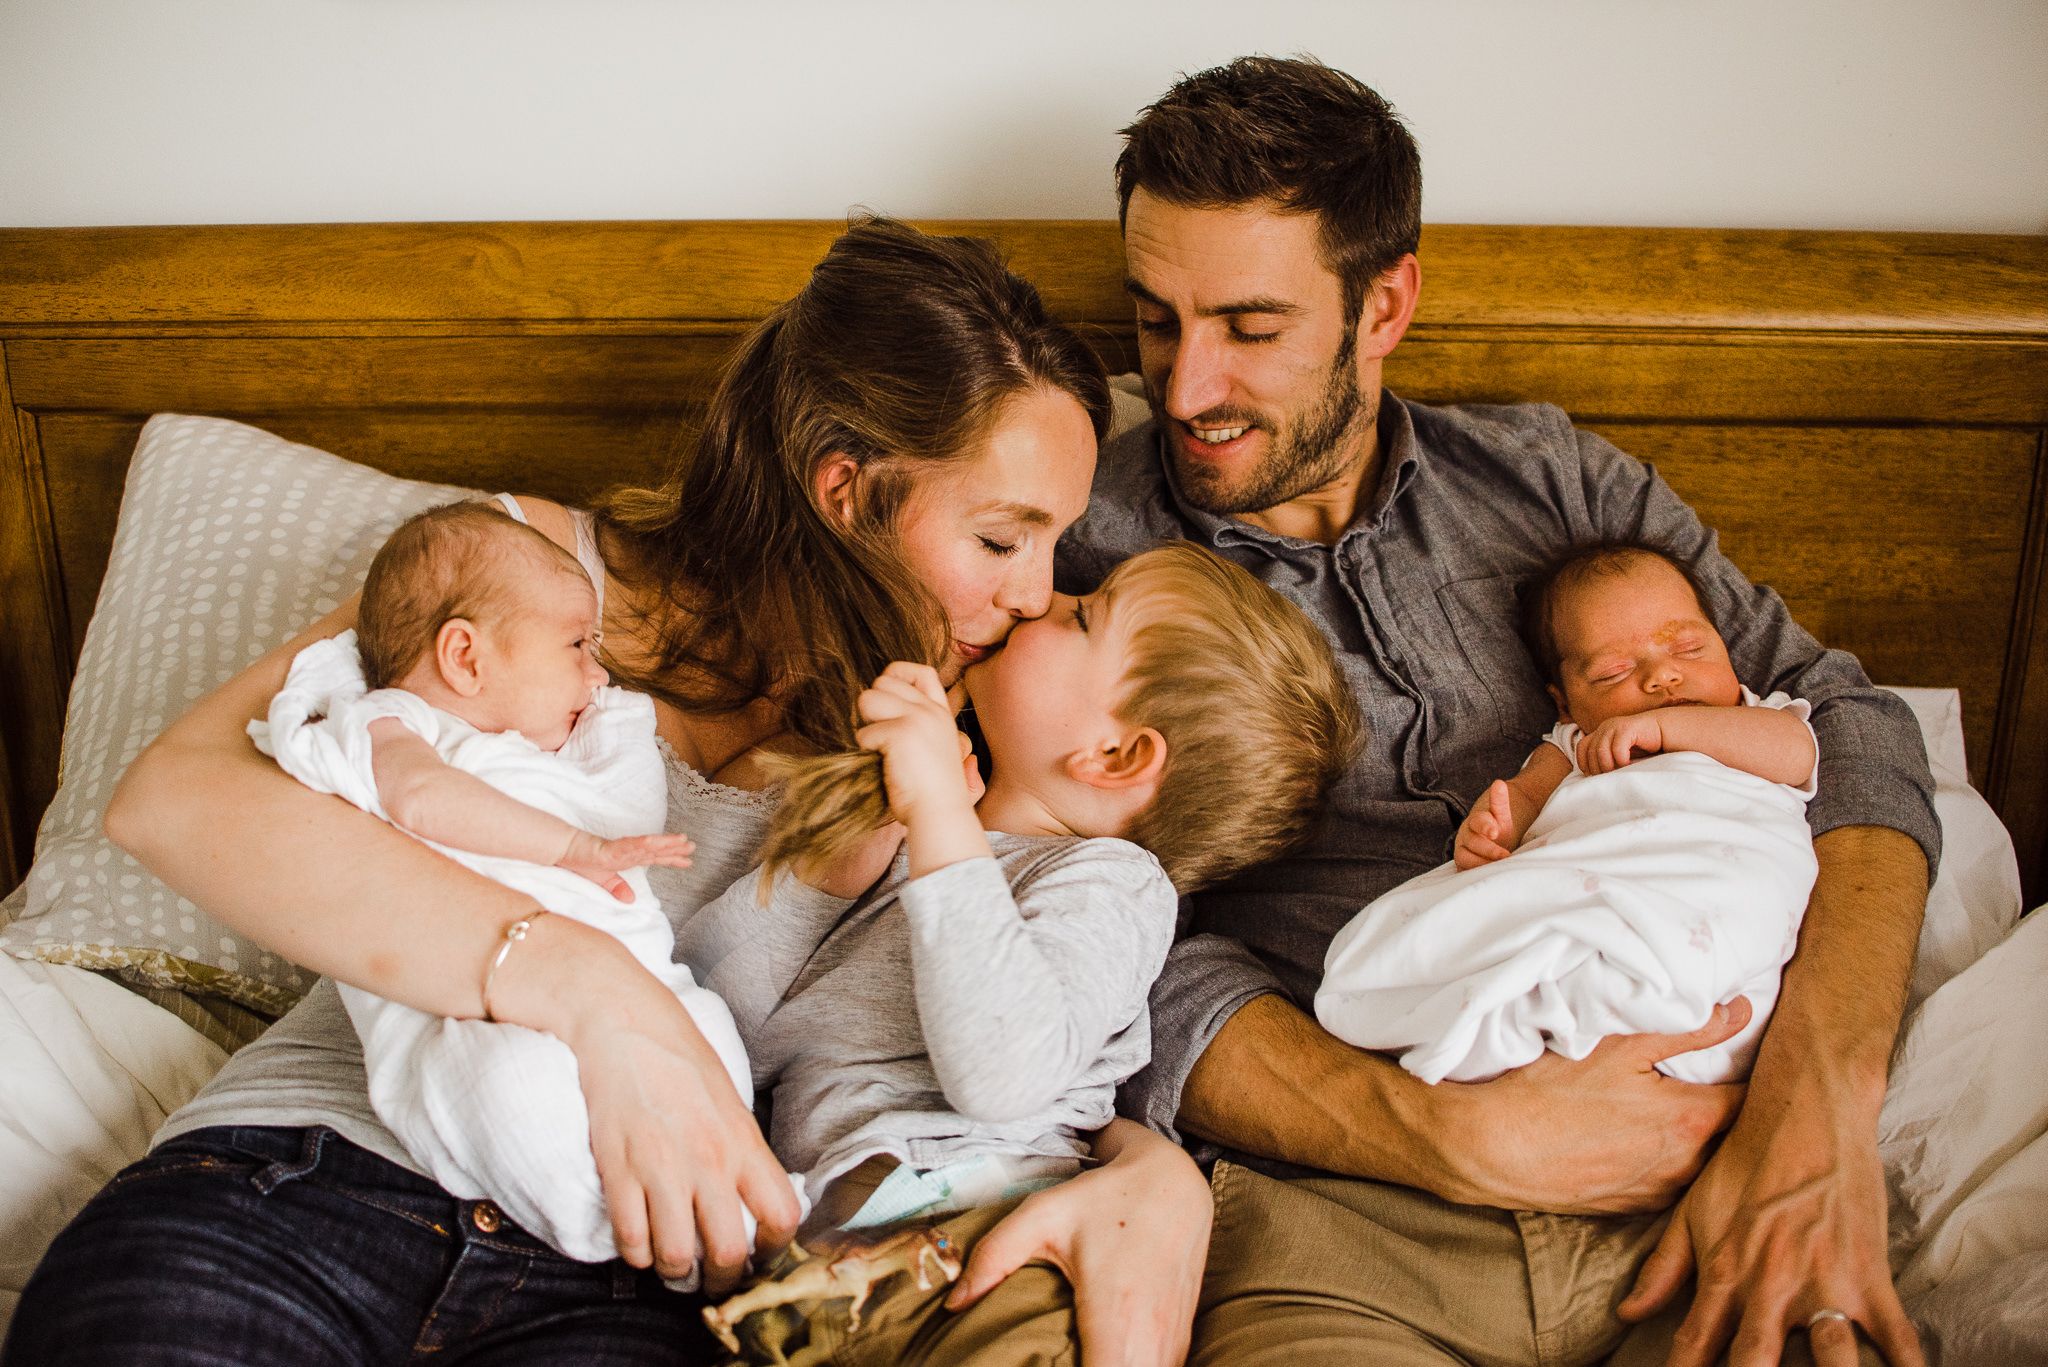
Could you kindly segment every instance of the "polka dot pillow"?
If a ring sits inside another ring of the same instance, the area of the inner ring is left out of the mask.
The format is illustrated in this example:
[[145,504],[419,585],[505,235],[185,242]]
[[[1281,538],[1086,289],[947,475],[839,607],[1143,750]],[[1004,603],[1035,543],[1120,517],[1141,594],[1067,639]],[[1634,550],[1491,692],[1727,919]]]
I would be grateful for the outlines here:
[[162,884],[100,834],[100,819],[116,781],[140,750],[196,699],[322,615],[358,589],[374,553],[395,526],[413,513],[472,491],[400,480],[241,424],[219,419],[159,414],[142,431],[126,484],[109,566],[84,643],[68,706],[59,790],[42,821],[30,876],[7,904],[18,916],[0,931],[0,950],[21,957],[114,970],[155,985],[220,995],[262,1012],[279,1013],[311,986],[313,976],[244,939]]

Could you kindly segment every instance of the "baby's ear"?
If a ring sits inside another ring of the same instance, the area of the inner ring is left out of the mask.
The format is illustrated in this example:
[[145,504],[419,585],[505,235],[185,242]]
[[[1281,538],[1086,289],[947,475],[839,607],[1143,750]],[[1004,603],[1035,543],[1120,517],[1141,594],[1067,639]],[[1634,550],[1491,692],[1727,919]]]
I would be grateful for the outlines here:
[[1163,773],[1167,756],[1167,743],[1155,728],[1142,727],[1128,731],[1111,742],[1092,749],[1079,750],[1067,757],[1066,766],[1068,777],[1097,789],[1118,790],[1156,784]]
[[1572,720],[1565,696],[1559,688],[1554,685],[1547,685],[1546,690],[1552,699],[1558,711],[1559,719],[1569,724]]
[[482,688],[482,643],[479,629],[467,619],[451,618],[443,623],[435,635],[434,656],[438,671],[444,684],[461,697],[475,697]]

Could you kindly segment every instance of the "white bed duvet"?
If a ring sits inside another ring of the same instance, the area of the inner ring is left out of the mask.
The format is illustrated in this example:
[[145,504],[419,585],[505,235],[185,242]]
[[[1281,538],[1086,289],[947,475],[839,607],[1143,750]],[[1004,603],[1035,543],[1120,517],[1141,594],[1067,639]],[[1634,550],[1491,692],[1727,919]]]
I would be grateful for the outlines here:
[[142,1154],[158,1126],[212,1077],[228,1055],[168,1012],[86,969],[0,957],[0,1331],[11,1318],[19,1293],[49,1242],[108,1178]]

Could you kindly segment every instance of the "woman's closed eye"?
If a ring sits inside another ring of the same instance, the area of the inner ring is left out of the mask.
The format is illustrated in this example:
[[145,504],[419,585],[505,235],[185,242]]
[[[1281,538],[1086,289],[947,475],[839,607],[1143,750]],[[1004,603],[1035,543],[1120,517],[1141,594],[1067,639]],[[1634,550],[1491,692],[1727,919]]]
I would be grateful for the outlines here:
[[985,550],[991,554],[1000,557],[1014,556],[1021,548],[1020,543],[1015,541],[1006,542],[987,535],[978,535],[977,539]]

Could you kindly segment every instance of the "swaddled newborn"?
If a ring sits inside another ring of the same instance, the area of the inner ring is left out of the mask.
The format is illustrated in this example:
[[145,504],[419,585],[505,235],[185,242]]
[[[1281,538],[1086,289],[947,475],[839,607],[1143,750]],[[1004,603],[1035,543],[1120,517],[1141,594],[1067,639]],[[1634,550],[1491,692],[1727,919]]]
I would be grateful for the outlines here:
[[1514,778],[1493,782],[1458,831],[1454,860],[1393,890],[1361,911],[1330,944],[1315,1012],[1326,1029],[1355,1046],[1398,1052],[1403,1066],[1426,1081],[1483,1079],[1532,1061],[1546,1048],[1580,1059],[1608,1034],[1689,1032],[1704,1025],[1716,1005],[1744,995],[1754,1008],[1749,1025],[1725,1043],[1663,1061],[1660,1070],[1689,1082],[1746,1077],[1817,872],[1805,811],[1818,758],[1805,703],[1778,693],[1760,702],[1738,681],[1702,597],[1680,566],[1649,549],[1607,544],[1576,551],[1538,581],[1528,598],[1524,630],[1562,719]]

